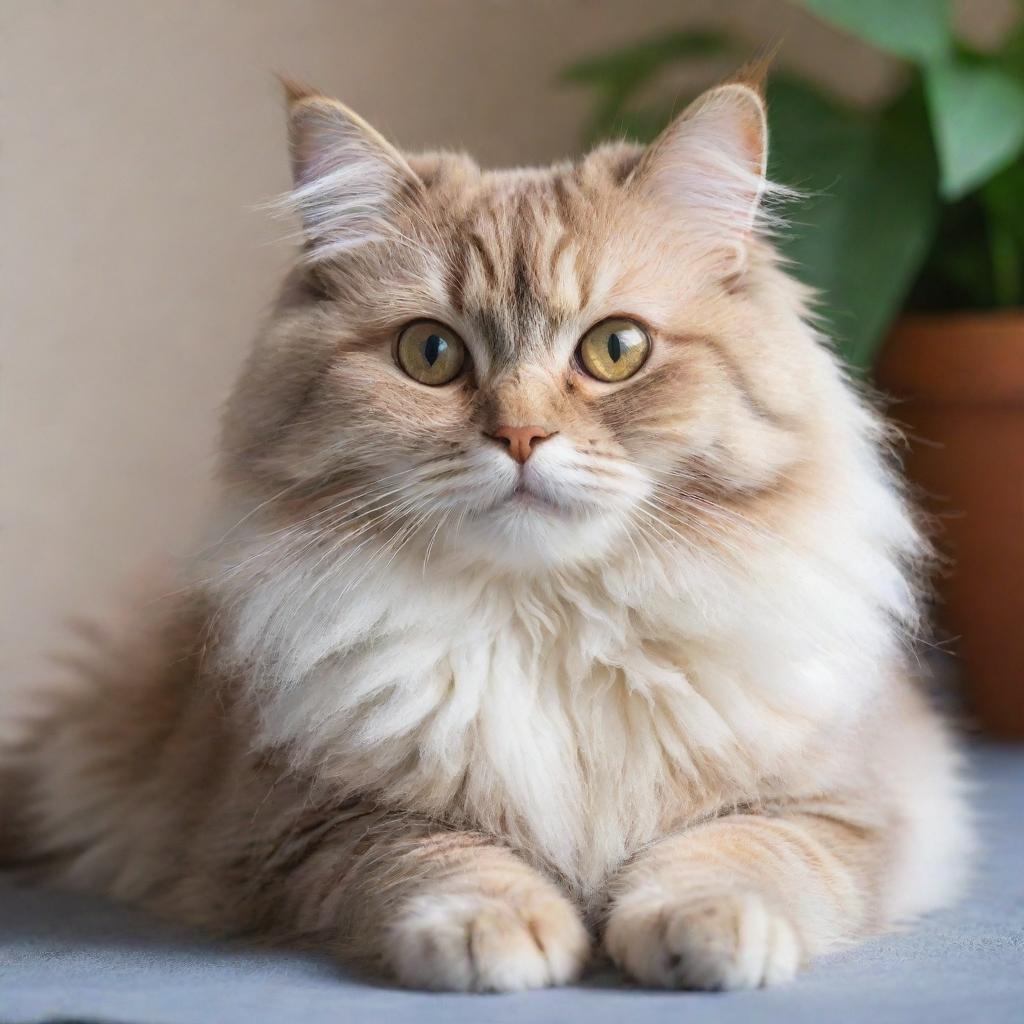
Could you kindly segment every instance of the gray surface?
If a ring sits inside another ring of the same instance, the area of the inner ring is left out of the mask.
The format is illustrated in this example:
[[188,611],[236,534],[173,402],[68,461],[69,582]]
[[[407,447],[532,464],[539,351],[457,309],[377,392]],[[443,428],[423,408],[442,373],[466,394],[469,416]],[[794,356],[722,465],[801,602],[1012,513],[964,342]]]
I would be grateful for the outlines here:
[[373,1021],[464,1021],[480,1024],[584,1021],[588,1024],[679,1020],[686,1024],[861,1021],[865,1023],[1024,1022],[1024,750],[985,748],[973,753],[986,849],[971,898],[957,909],[936,915],[908,934],[886,937],[819,964],[790,986],[759,992],[724,994],[661,993],[633,989],[608,972],[573,988],[502,996],[433,995],[401,991],[353,978],[323,959],[203,941],[137,913],[78,896],[17,888],[0,880],[0,1020],[5,1024],[33,1024],[47,1020],[130,1022],[136,1024],[308,1024]]

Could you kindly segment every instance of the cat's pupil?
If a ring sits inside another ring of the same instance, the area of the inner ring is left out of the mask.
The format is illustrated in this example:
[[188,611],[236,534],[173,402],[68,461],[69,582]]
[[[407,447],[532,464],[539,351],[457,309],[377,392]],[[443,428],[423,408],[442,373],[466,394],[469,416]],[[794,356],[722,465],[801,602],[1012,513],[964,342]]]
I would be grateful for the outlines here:
[[618,333],[613,333],[609,336],[608,343],[608,353],[613,362],[618,362],[623,353],[623,347],[620,339]]
[[426,360],[430,366],[433,366],[442,353],[447,349],[447,342],[442,338],[432,334],[428,338],[425,343],[423,353]]

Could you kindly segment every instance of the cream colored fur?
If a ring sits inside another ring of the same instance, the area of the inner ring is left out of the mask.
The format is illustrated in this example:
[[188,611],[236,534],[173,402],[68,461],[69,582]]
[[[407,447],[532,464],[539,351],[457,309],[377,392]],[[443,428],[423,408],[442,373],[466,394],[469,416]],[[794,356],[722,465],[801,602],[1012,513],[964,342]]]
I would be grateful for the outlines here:
[[[785,274],[762,235],[764,112],[755,90],[734,84],[706,97],[646,153],[616,146],[552,171],[482,173],[461,156],[402,157],[333,100],[295,94],[291,132],[307,252],[232,399],[225,419],[224,520],[168,636],[98,672],[89,694],[59,705],[15,766],[30,780],[20,823],[33,852],[53,855],[57,876],[217,928],[262,930],[364,958],[413,986],[505,990],[570,981],[585,965],[590,931],[621,966],[645,983],[716,988],[785,981],[808,958],[951,900],[961,884],[970,844],[953,749],[913,682],[909,654],[918,625],[916,566],[925,551],[887,461],[885,427],[853,390],[808,321],[806,293]],[[472,375],[444,389],[406,381],[390,357],[396,327],[422,316],[452,324],[470,349]],[[633,382],[603,386],[570,369],[576,344],[591,324],[625,314],[651,327],[653,354]],[[486,433],[508,420],[557,429],[521,469]]]

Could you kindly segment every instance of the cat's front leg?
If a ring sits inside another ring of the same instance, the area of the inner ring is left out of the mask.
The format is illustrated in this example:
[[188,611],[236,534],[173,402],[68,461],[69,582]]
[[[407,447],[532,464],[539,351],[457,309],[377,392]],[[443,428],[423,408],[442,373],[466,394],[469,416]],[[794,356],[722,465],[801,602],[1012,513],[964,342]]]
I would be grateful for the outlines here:
[[604,940],[611,958],[641,983],[662,987],[716,990],[750,988],[789,980],[806,960],[865,933],[876,921],[883,836],[880,830],[824,814],[798,813],[775,816],[738,814],[721,818],[659,842],[626,866],[614,882]]
[[289,881],[292,922],[305,934],[332,936],[340,954],[370,961],[408,987],[465,991],[513,991],[568,983],[579,975],[589,955],[590,938],[575,907],[550,880],[507,848],[480,834],[443,829],[410,819],[384,817],[364,827],[354,823],[302,865]]

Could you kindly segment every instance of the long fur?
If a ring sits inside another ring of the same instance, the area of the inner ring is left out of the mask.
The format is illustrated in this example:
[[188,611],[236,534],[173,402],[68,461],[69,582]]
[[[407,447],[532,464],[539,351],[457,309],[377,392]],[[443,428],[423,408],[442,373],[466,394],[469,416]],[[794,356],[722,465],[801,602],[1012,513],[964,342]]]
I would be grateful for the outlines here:
[[[257,930],[363,957],[415,986],[502,990],[568,981],[585,964],[591,929],[621,965],[645,983],[734,988],[784,980],[807,958],[950,900],[960,887],[970,846],[955,750],[912,679],[923,544],[890,462],[887,427],[851,386],[809,320],[809,295],[783,272],[765,231],[765,117],[756,90],[733,84],[706,96],[647,151],[621,144],[553,169],[484,173],[462,155],[402,156],[339,103],[294,92],[291,142],[306,248],[224,414],[224,517],[183,602],[73,694],[54,701],[14,760],[30,783],[19,801],[29,857],[45,858],[51,875],[220,929]],[[467,346],[469,371],[445,388],[426,388],[403,376],[391,354],[402,325],[424,317],[448,324]],[[636,377],[614,386],[587,379],[572,354],[589,327],[611,316],[635,318],[652,335],[652,355]],[[490,436],[500,423],[541,424],[550,435],[521,469]]]

